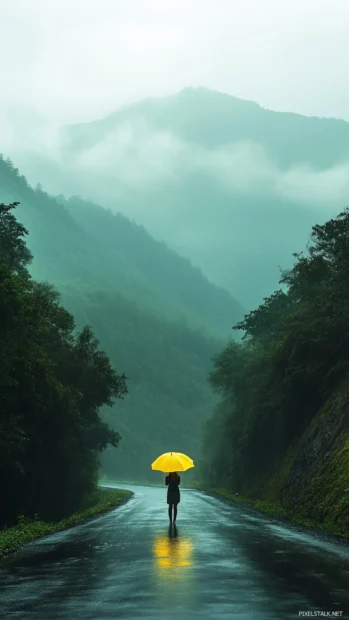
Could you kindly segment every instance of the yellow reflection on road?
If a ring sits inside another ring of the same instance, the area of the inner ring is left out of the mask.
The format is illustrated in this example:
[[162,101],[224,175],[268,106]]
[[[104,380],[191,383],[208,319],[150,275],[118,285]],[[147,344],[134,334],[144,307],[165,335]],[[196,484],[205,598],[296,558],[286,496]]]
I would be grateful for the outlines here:
[[169,536],[160,535],[155,538],[153,546],[154,557],[158,575],[165,578],[174,579],[185,578],[188,574],[188,567],[192,566],[193,562],[192,555],[193,549],[193,545],[190,538],[177,536],[177,530],[169,530]]

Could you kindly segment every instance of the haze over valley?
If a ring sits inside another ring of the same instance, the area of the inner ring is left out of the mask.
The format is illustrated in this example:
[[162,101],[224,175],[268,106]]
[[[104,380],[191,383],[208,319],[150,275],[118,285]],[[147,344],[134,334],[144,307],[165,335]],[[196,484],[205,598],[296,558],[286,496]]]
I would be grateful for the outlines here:
[[51,194],[78,195],[121,213],[141,224],[158,240],[163,241],[203,270],[212,282],[227,289],[246,308],[251,309],[279,285],[280,270],[292,266],[292,253],[305,247],[311,226],[332,216],[346,203],[349,186],[349,124],[343,120],[327,119],[266,110],[257,104],[204,88],[186,88],[177,94],[163,98],[152,98],[129,105],[100,120],[63,127],[52,136],[49,128],[37,121],[31,134],[36,149],[29,143],[26,150],[13,145],[10,151],[32,184],[41,183]]
[[297,615],[327,608],[344,615],[349,606],[348,579],[349,499],[349,98],[347,76],[349,5],[343,0],[295,0],[291,3],[274,0],[167,1],[153,0],[0,0],[0,381],[0,616],[20,620],[57,618],[198,618],[226,618],[291,620]]

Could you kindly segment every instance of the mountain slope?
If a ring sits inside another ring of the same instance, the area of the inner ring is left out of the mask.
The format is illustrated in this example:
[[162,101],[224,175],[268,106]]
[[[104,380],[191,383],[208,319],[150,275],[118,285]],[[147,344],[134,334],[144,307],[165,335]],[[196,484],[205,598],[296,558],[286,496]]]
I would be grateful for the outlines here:
[[263,108],[254,102],[247,101],[205,88],[186,88],[177,94],[166,98],[145,100],[125,107],[101,120],[69,126],[66,131],[67,148],[79,151],[93,146],[104,138],[118,126],[133,119],[144,117],[154,128],[171,130],[177,135],[189,141],[200,144],[211,150],[233,141],[248,140],[263,144],[280,165],[286,167],[295,162],[304,161],[320,168],[326,168],[339,161],[347,160],[349,153],[349,124],[343,120],[303,116],[299,114],[272,111]]
[[349,211],[348,207],[334,219],[313,227],[308,246],[302,254],[298,254],[293,268],[283,275],[283,283],[287,285],[286,292],[279,291],[270,296],[262,306],[248,314],[239,326],[249,338],[241,343],[231,343],[215,360],[214,369],[210,376],[212,388],[221,395],[221,401],[206,428],[204,447],[204,466],[207,483],[237,493],[270,512],[292,518],[299,522],[315,525],[320,529],[349,536],[349,321],[349,290],[348,286],[349,256]]
[[110,410],[106,408],[102,415],[122,436],[121,448],[108,450],[103,459],[104,470],[111,476],[140,480],[155,480],[149,465],[160,452],[172,449],[190,453],[195,460],[199,454],[201,425],[214,405],[215,400],[206,381],[212,357],[230,335],[233,318],[228,326],[229,307],[233,315],[237,306],[227,293],[214,287],[189,263],[153,240],[144,230],[120,216],[113,215],[92,204],[86,204],[78,199],[56,201],[40,189],[33,190],[10,162],[0,161],[0,202],[21,201],[15,215],[29,228],[28,245],[34,256],[31,272],[36,279],[54,283],[60,292],[62,303],[74,316],[78,329],[89,324],[116,368],[127,375],[128,396]]
[[62,130],[61,144],[49,160],[46,155],[18,153],[19,161],[32,182],[42,179],[51,192],[80,195],[133,218],[154,236],[197,264],[212,282],[227,289],[248,309],[256,306],[278,286],[280,270],[292,267],[292,253],[305,246],[309,231],[315,223],[322,223],[346,205],[348,193],[349,161],[349,123],[342,120],[306,117],[296,114],[266,110],[254,103],[202,88],[184,90],[173,96],[136,102],[100,120],[67,127]]
[[316,222],[323,222],[346,204],[349,167],[349,124],[341,120],[305,117],[297,114],[274,112],[227,95],[200,88],[187,89],[171,97],[142,101],[126,107],[103,119],[65,128],[62,157],[77,174],[73,180],[62,170],[51,171],[51,179],[60,175],[62,185],[83,195],[87,194],[113,208],[113,201],[122,212],[135,218],[157,237],[200,266],[212,281],[226,288],[251,309],[279,285],[279,266],[286,269],[292,265],[292,253],[306,244],[308,232]]
[[128,272],[152,292],[151,307],[153,311],[156,303],[155,292],[161,297],[163,308],[165,298],[168,314],[175,317],[174,309],[177,307],[182,316],[191,318],[191,326],[203,325],[213,334],[230,336],[231,323],[243,315],[243,307],[230,296],[228,292],[213,285],[208,281],[199,269],[191,265],[189,261],[170,250],[165,244],[154,240],[143,227],[138,226],[120,213],[114,214],[93,204],[75,197],[61,202],[79,225],[89,236],[107,248],[114,266],[122,258],[126,265]]
[[38,188],[35,192],[11,165],[0,159],[0,201],[20,201],[17,212],[20,219],[30,231],[28,245],[34,256],[32,272],[37,279],[48,280],[59,285],[62,283],[101,289],[116,290],[160,316],[165,315],[173,319],[180,319],[197,328],[207,329],[210,333],[225,339],[231,337],[231,326],[244,315],[242,306],[231,297],[228,292],[213,285],[207,280],[200,270],[162,244],[156,241],[142,228],[119,214],[113,214],[93,204],[74,198],[66,200],[60,195],[59,202]]
[[150,464],[156,456],[164,452],[174,450],[190,454],[197,460],[201,446],[201,425],[208,416],[216,401],[208,385],[207,376],[211,366],[211,356],[220,349],[217,341],[174,322],[158,318],[145,310],[141,310],[117,293],[102,291],[78,291],[70,287],[61,287],[62,302],[73,314],[79,328],[87,323],[91,325],[103,348],[117,367],[126,373],[129,392],[123,401],[116,404],[113,409],[104,409],[104,418],[123,436],[118,449],[108,449],[103,459],[104,470],[107,474],[138,481],[156,479],[156,475],[150,469]]

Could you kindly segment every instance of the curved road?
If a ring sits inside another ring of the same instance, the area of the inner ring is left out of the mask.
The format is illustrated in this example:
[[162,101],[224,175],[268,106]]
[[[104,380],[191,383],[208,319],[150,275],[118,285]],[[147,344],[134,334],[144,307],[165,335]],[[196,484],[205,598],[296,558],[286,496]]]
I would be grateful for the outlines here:
[[177,620],[233,618],[237,620],[286,620],[300,617],[299,612],[343,612],[333,617],[349,618],[349,547],[324,540],[278,524],[241,507],[223,502],[199,492],[182,489],[176,529],[168,527],[166,499],[166,489],[126,486],[135,493],[134,497],[121,507],[86,524],[32,543],[0,564],[0,618],[8,620],[116,620],[120,618]]

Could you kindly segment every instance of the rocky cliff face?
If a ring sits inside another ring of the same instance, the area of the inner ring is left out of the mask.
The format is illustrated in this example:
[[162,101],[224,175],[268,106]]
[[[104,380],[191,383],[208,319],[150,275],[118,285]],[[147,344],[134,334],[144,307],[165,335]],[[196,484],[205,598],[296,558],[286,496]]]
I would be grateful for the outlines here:
[[257,498],[255,494],[255,506],[276,515],[289,517],[297,522],[318,527],[323,530],[349,537],[349,377],[318,413],[300,437],[294,442],[282,459],[276,473],[261,485]]

